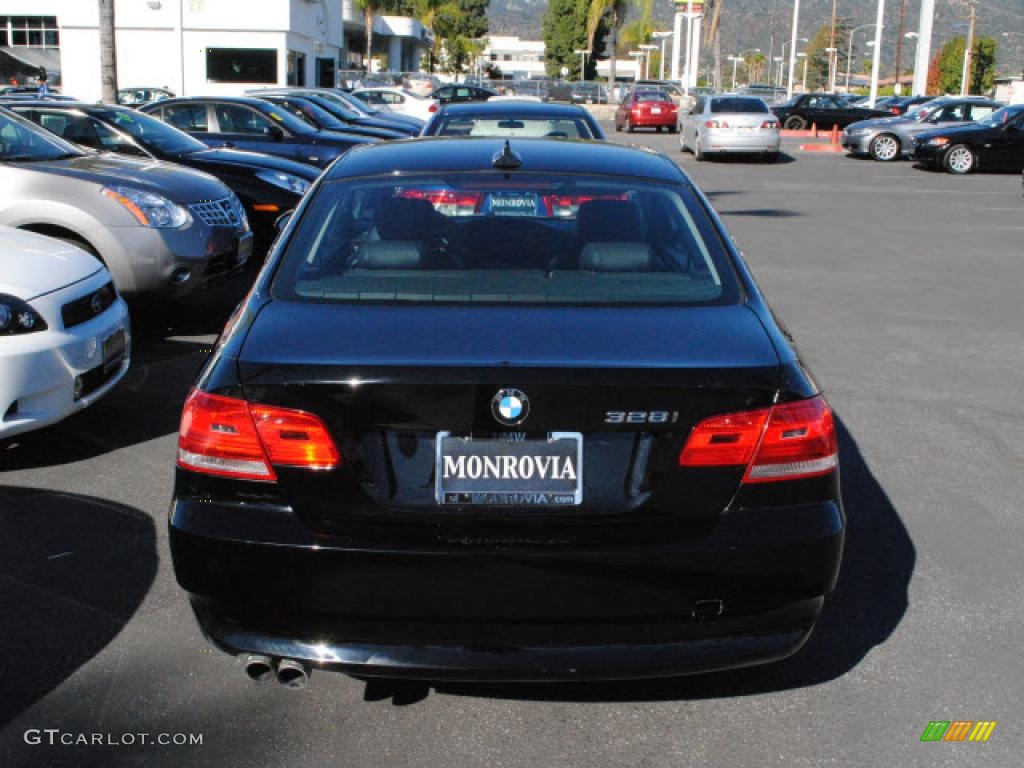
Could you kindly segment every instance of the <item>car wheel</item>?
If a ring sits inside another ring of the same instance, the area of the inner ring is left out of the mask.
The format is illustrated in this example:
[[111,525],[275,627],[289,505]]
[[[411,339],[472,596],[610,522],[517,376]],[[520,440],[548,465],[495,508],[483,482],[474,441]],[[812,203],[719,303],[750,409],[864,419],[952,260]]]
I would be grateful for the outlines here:
[[615,131],[617,132],[621,132],[622,128],[621,124],[617,121],[615,121]]
[[696,161],[704,161],[706,158],[706,156],[702,150],[700,142],[699,135],[695,141],[694,154]]
[[901,147],[899,139],[892,134],[884,133],[875,137],[871,142],[869,146],[869,153],[874,160],[885,162],[893,161],[898,158],[901,151]]
[[673,125],[668,128],[670,133],[676,133],[677,131],[677,125]]
[[803,130],[806,126],[806,121],[804,118],[797,115],[791,115],[784,121],[784,128],[791,130]]
[[631,121],[627,121],[627,125],[626,129],[628,133],[634,133],[635,129]]
[[976,157],[971,148],[962,144],[952,146],[947,152],[944,159],[944,165],[947,171],[951,173],[960,175],[969,173],[975,169],[976,165]]
[[680,129],[679,134],[679,147],[681,153],[685,153],[687,150],[685,135],[685,131]]

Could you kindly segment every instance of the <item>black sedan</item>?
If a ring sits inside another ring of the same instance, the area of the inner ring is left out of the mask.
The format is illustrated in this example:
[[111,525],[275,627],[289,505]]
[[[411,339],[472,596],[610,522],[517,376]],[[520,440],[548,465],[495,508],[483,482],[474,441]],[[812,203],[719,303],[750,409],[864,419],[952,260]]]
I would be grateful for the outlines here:
[[188,133],[208,146],[232,148],[262,152],[324,168],[339,155],[357,146],[376,142],[374,138],[333,131],[321,131],[311,123],[280,107],[260,99],[233,97],[167,99],[141,107],[140,111],[154,116]]
[[238,309],[184,404],[168,530],[176,574],[207,637],[220,649],[245,657],[249,676],[301,687],[313,666],[365,677],[532,681],[655,677],[747,665],[784,658],[802,647],[837,577],[845,525],[839,490],[837,440],[832,413],[765,301],[720,220],[680,168],[661,154],[597,142],[501,139],[425,139],[382,144],[346,155],[321,177],[284,229],[250,295]]
[[355,102],[364,103],[350,95],[328,89],[313,89],[307,90],[290,88],[288,89],[265,89],[248,91],[247,95],[280,103],[286,100],[302,100],[290,102],[300,108],[310,104],[331,115],[336,123],[341,124],[346,131],[385,138],[404,138],[418,135],[425,122],[417,118],[379,111],[365,112],[355,106]]
[[848,105],[840,98],[832,94],[818,93],[797,95],[785,102],[771,106],[771,111],[778,117],[783,129],[800,130],[815,125],[820,129],[829,130],[835,126],[841,129],[854,122],[880,117],[893,116],[893,112],[882,109],[873,109]]
[[289,111],[312,124],[320,130],[344,131],[350,134],[369,137],[381,140],[389,140],[409,137],[411,134],[398,130],[397,127],[378,124],[378,121],[366,120],[352,114],[348,115],[340,114],[338,109],[328,110],[306,97],[292,94],[273,94],[267,93],[258,97]]
[[189,166],[216,176],[236,194],[244,206],[254,233],[254,249],[260,252],[268,247],[274,236],[274,222],[281,213],[294,209],[321,171],[314,166],[268,154],[224,148],[212,149],[185,133],[153,117],[127,107],[99,104],[37,102],[7,104],[7,107],[68,140],[97,150],[158,159]]
[[973,124],[934,130],[920,134],[915,139],[911,156],[926,166],[942,168],[953,174],[964,174],[979,170],[1024,170],[1024,104],[1000,108],[988,117]]
[[460,84],[447,84],[433,91],[429,97],[436,100],[441,104],[477,102],[486,101],[491,97],[499,95],[496,90],[479,86]]
[[579,106],[511,100],[500,100],[485,102],[447,105],[443,107],[432,117],[423,130],[423,136],[468,137],[538,137],[603,140],[605,136],[599,124],[590,112]]

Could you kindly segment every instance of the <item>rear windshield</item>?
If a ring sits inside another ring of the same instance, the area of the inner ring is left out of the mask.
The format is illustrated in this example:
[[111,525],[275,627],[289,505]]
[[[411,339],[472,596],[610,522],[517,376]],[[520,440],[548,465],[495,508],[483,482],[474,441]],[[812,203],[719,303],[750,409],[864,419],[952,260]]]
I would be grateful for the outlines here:
[[515,137],[589,139],[595,139],[584,118],[518,116],[512,115],[500,117],[482,117],[457,115],[439,118],[437,127],[432,135],[445,136],[514,138]]
[[724,97],[726,98],[714,98],[711,100],[710,113],[765,113],[769,111],[767,107],[761,99],[755,98]]
[[334,181],[323,184],[303,211],[274,280],[274,297],[297,301],[398,302],[607,305],[736,303],[740,294],[729,257],[703,206],[688,187],[585,176],[495,172],[479,174],[450,174]]
[[642,92],[634,93],[634,100],[638,102],[664,102],[672,100],[666,92],[654,91],[646,91]]

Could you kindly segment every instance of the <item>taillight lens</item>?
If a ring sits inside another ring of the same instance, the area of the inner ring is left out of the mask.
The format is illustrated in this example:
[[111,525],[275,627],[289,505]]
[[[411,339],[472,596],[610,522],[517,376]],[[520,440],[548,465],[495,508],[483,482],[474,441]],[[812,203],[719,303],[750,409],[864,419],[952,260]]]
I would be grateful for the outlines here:
[[833,416],[825,400],[820,397],[778,405],[767,408],[712,417],[695,426],[679,457],[679,466],[746,466],[743,483],[763,483],[808,478],[832,472],[838,465],[838,451]]
[[429,105],[428,110],[429,113],[436,113],[438,109],[438,105],[437,103],[433,103]]
[[895,115],[899,115],[901,114],[899,108],[895,107],[893,107],[888,110],[893,114]]
[[713,119],[705,122],[705,126],[708,128],[727,128],[730,126],[726,120],[721,120]]
[[581,204],[596,200],[613,200],[624,201],[629,199],[627,192],[615,195],[567,195],[553,194],[544,196],[543,201],[547,215],[556,218],[575,218]]
[[315,416],[301,411],[254,404],[238,399],[209,394],[194,389],[184,405],[179,434],[178,466],[191,471],[239,479],[270,481],[277,480],[272,465],[319,469],[331,469],[340,463],[340,455],[322,422]]
[[776,129],[779,127],[779,123],[775,121],[764,121],[761,125],[761,129]]
[[483,199],[482,192],[463,192],[450,189],[417,189],[413,188],[400,190],[397,196],[412,199],[424,199],[429,201],[439,213],[449,216],[473,215],[478,209]]

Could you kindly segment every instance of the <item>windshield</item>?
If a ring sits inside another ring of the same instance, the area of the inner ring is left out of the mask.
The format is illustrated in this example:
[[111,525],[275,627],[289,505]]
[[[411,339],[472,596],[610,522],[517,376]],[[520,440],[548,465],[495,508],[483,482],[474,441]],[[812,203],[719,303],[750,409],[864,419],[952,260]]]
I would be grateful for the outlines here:
[[297,134],[303,135],[307,135],[316,131],[316,126],[313,122],[309,120],[291,113],[280,105],[268,102],[261,102],[259,108],[261,112],[289,130]]
[[339,97],[329,94],[317,94],[303,97],[336,118],[345,121],[350,121],[358,119],[359,115],[355,112]]
[[5,111],[0,111],[0,161],[10,162],[21,161],[41,161],[82,156],[86,154],[71,144],[55,136],[24,118]]
[[752,98],[722,97],[724,98],[711,98],[710,113],[766,113],[769,111],[767,107],[760,99]]
[[174,127],[148,115],[129,109],[111,109],[92,112],[95,117],[130,135],[142,145],[167,154],[184,154],[207,149],[206,145]]
[[347,94],[343,97],[333,94],[324,94],[324,97],[332,100],[336,100],[340,104],[344,104],[349,107],[354,107],[366,114],[371,115],[377,114],[379,110],[363,100],[351,94]]
[[439,118],[431,133],[438,136],[485,137],[510,138],[514,137],[588,139],[595,139],[584,118],[560,117],[546,117],[517,115],[513,112],[499,117],[464,115],[443,116]]
[[304,99],[300,100],[296,99],[280,100],[275,99],[271,102],[286,110],[315,128],[326,129],[333,129],[344,128],[345,124],[329,112],[314,103]]
[[446,174],[333,181],[322,185],[305,211],[287,247],[273,285],[274,298],[299,301],[483,303],[609,305],[736,303],[740,292],[724,247],[706,212],[689,188],[614,178],[522,173],[489,172],[478,174]]

